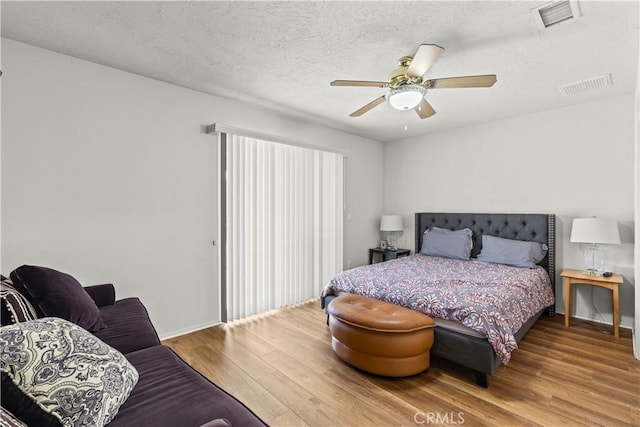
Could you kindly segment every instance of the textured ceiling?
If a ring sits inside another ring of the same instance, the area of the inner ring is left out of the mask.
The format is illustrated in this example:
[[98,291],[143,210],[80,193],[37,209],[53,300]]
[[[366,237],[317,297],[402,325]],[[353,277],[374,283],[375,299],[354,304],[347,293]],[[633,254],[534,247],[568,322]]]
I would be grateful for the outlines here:
[[[579,5],[583,17],[543,30],[537,27],[531,11],[546,1],[464,2],[451,1],[391,2],[220,2],[216,1],[196,2],[22,2],[2,1],[2,36],[94,62],[220,96],[245,100],[265,107],[373,139],[385,141],[532,112],[551,109],[633,91],[637,82],[639,2],[582,1]],[[386,102],[358,119],[348,114],[386,92],[380,88],[329,87],[333,79],[386,80],[401,56],[412,55],[421,43],[436,43],[446,50],[426,74],[427,78],[496,73],[498,81],[492,88],[441,89],[428,91],[427,98],[438,114],[422,121],[414,112],[395,111]],[[558,86],[610,73],[614,85],[574,96],[562,95]]]

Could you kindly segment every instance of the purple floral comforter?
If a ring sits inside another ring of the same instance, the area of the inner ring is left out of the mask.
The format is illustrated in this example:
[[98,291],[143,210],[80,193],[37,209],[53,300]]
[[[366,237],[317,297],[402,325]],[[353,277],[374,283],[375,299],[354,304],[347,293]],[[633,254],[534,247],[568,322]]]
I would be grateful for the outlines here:
[[414,309],[435,318],[455,320],[474,330],[483,332],[502,362],[507,364],[517,346],[514,333],[538,312],[554,303],[554,297],[547,272],[540,265],[533,269],[515,267],[472,260],[464,261],[420,255],[414,255],[394,260],[356,268],[335,275],[324,289],[322,296],[343,292],[365,296]]

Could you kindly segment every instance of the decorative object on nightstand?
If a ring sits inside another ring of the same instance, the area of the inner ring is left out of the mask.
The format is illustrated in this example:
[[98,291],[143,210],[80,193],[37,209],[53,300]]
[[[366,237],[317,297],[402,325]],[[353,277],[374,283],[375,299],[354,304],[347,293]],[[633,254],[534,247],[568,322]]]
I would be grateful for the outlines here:
[[370,248],[369,251],[369,264],[373,264],[374,255],[381,255],[382,260],[383,262],[388,260],[406,256],[409,256],[411,251],[408,249],[402,249],[390,250],[389,248],[383,249],[385,248]]
[[597,244],[621,244],[617,221],[609,219],[592,217],[593,218],[577,218],[573,219],[570,242],[577,243],[587,243],[592,245],[585,249],[585,256],[586,272],[593,275],[600,275],[604,265],[604,254],[602,250],[597,247]]
[[619,339],[619,285],[623,283],[623,277],[619,274],[611,274],[604,277],[591,274],[578,270],[565,269],[560,273],[564,280],[565,323],[565,327],[569,327],[569,322],[571,315],[571,286],[575,284],[585,284],[597,286],[612,290],[613,326],[614,337]]
[[387,249],[392,250],[392,251],[397,250],[397,242],[398,236],[403,230],[403,221],[401,215],[392,214],[388,215],[382,215],[381,219],[380,230],[382,232],[388,232],[388,245]]

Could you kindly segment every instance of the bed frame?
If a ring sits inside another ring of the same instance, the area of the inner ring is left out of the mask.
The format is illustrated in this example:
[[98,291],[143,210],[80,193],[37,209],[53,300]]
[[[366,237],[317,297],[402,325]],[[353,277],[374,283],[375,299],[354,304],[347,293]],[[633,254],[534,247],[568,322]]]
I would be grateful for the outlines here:
[[[538,264],[547,269],[555,295],[555,214],[534,214],[454,213],[415,213],[415,252],[420,253],[424,231],[432,226],[454,230],[469,228],[473,231],[473,248],[470,256],[475,257],[480,253],[483,234],[518,240],[541,242],[548,246],[548,255]],[[434,343],[430,354],[470,368],[474,371],[477,384],[488,388],[488,375],[492,375],[502,363],[487,340],[436,327]],[[539,312],[514,334],[518,343],[543,312],[550,316],[555,316],[555,304]]]

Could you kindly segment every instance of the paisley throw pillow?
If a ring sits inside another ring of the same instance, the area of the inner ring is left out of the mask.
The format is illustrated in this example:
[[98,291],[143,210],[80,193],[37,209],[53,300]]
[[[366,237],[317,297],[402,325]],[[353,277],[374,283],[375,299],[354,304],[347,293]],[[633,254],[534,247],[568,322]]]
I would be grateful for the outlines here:
[[[44,412],[57,418],[63,426],[103,426],[112,420],[138,381],[138,372],[121,353],[106,344],[87,331],[66,320],[48,317],[20,323],[0,328],[0,368],[12,381],[15,386],[34,401]],[[10,409],[19,419],[19,414]]]

